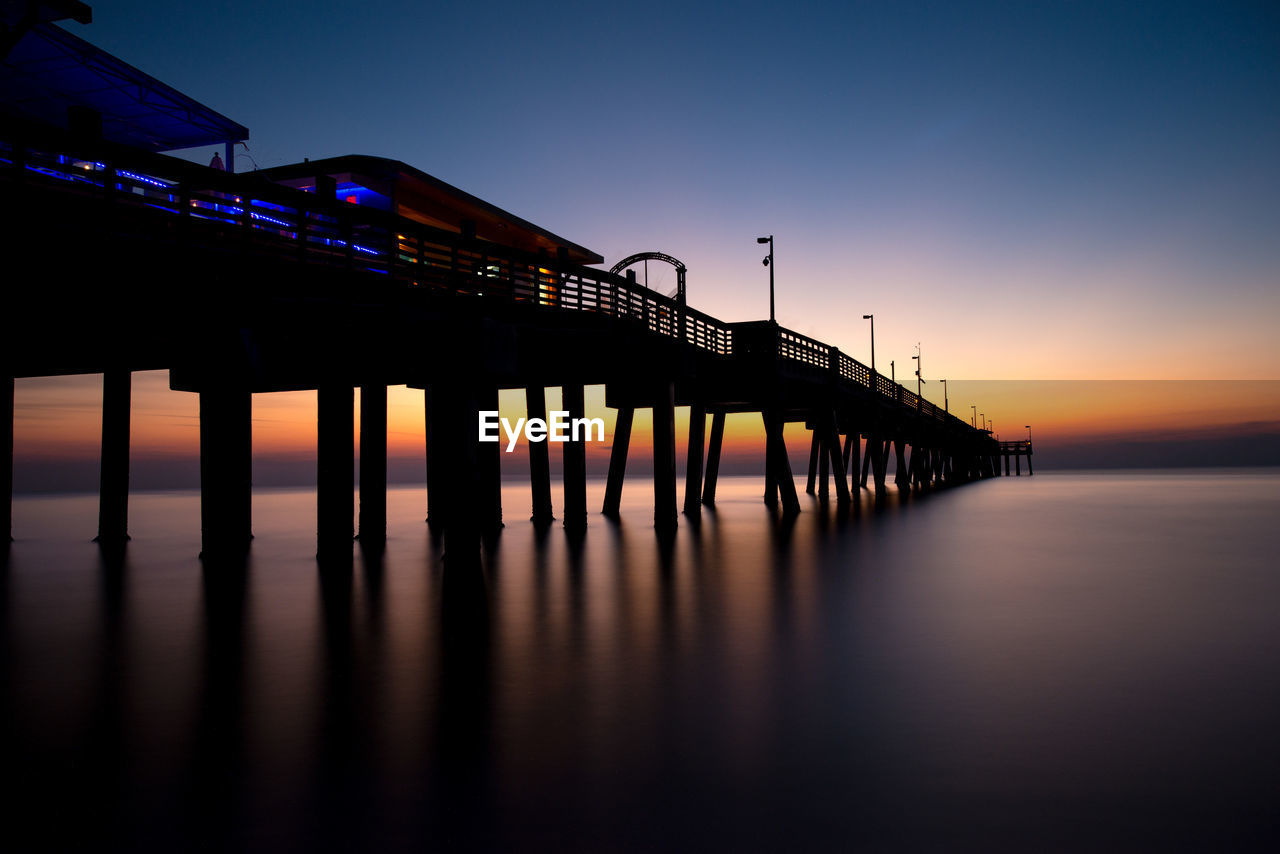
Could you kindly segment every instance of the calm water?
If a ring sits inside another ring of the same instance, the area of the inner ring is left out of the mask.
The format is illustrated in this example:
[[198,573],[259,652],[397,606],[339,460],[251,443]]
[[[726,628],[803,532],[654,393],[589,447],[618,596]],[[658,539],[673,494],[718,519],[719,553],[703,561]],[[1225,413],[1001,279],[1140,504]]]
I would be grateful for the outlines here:
[[1051,474],[1003,479],[871,507],[841,522],[809,505],[790,530],[771,520],[754,479],[722,481],[720,508],[665,549],[653,537],[649,488],[639,476],[629,485],[620,526],[597,517],[577,544],[558,526],[537,537],[522,484],[505,489],[506,528],[491,556],[485,592],[446,583],[423,516],[421,490],[392,491],[388,551],[380,562],[355,556],[351,573],[318,573],[314,559],[314,494],[306,491],[255,494],[255,542],[246,571],[201,572],[197,496],[189,493],[135,495],[131,542],[122,566],[104,564],[91,542],[97,503],[91,496],[17,499],[11,564],[0,576],[0,702],[6,785],[3,847],[260,851],[429,849],[570,850],[1277,850],[1273,822],[1280,792],[1280,624],[1280,473],[1276,472]]

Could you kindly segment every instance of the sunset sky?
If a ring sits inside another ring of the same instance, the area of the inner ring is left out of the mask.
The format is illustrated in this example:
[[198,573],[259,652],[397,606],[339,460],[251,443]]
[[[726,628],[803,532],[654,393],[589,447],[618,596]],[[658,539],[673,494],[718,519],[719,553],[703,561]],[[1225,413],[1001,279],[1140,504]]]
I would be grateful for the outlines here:
[[[249,155],[262,167],[352,152],[400,159],[604,255],[607,265],[638,250],[664,250],[687,263],[690,304],[728,321],[767,317],[768,278],[755,237],[775,234],[779,322],[870,362],[867,312],[876,314],[876,365],[906,378],[916,343],[922,344],[927,399],[943,402],[939,378],[949,378],[953,412],[976,403],[1008,438],[1032,422],[1044,443],[1213,429],[1219,433],[1278,430],[1280,394],[1280,357],[1280,6],[1274,3],[643,3],[340,4],[103,2],[94,4],[94,24],[66,28],[250,127]],[[20,460],[96,455],[99,377],[18,381],[15,447]],[[139,456],[187,458],[193,450],[195,397],[168,391],[164,375],[136,377],[134,441]],[[314,394],[256,397],[255,449],[267,457],[314,453]],[[391,454],[419,446],[421,392],[391,393]],[[670,273],[650,269],[657,290],[674,288]],[[743,421],[734,432],[746,442],[757,426]]]

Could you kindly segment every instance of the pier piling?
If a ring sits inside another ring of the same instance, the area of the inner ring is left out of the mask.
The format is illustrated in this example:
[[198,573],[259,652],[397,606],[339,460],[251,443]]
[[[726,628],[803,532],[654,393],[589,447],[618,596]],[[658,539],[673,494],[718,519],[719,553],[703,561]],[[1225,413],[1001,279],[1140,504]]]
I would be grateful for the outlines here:
[[[549,524],[554,518],[552,504],[548,442],[528,442],[532,503],[532,512],[531,521],[540,526]],[[525,391],[527,416],[529,420],[536,418],[545,423],[547,416],[544,386],[539,385],[528,386]]]
[[387,516],[387,386],[381,382],[362,385],[360,391],[359,516],[359,537],[363,546],[374,547],[385,543]]
[[602,509],[602,513],[616,518],[620,511],[620,503],[627,462],[634,412],[634,408],[625,406],[618,409],[612,446],[605,495]]
[[12,490],[14,403],[15,381],[13,376],[6,371],[0,378],[8,388],[0,390],[0,487],[3,491],[3,505],[4,524],[3,539],[0,545],[3,549],[3,554],[7,555],[10,542],[12,538]]
[[698,517],[701,510],[701,492],[703,476],[704,448],[706,429],[706,409],[704,405],[696,403],[690,406],[690,417],[684,504],[683,511],[686,515]]
[[719,466],[723,440],[725,421],[725,413],[717,410],[713,417],[707,455],[705,479],[702,496],[702,503],[709,506],[713,506],[715,502]]
[[676,475],[674,410],[674,383],[667,382],[660,385],[654,397],[653,410],[654,522],[659,531],[671,531],[677,526]]
[[354,511],[353,457],[354,453],[354,386],[343,383],[321,385],[317,392],[317,557],[323,560],[350,555],[352,542],[352,526]]
[[128,540],[128,508],[130,439],[131,375],[127,369],[108,370],[103,375],[102,426],[101,437],[99,515],[97,541],[102,546],[117,546]]
[[252,479],[251,394],[247,389],[230,386],[214,386],[199,392],[202,558],[238,557],[247,551],[251,537],[251,483]]
[[[587,525],[585,441],[580,435],[577,441],[572,439],[563,443],[564,513],[564,527],[579,530]],[[562,403],[571,421],[585,417],[585,386],[580,383],[567,383],[562,386]]]

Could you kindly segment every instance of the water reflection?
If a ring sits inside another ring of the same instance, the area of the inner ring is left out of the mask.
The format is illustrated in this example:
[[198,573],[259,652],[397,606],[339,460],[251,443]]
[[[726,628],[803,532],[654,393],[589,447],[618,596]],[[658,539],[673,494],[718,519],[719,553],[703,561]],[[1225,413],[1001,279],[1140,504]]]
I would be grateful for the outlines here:
[[[1235,849],[1264,838],[1280,761],[1268,735],[1280,703],[1272,676],[1280,654],[1271,611],[1280,583],[1271,567],[1280,480],[1073,480],[1039,476],[928,494],[893,490],[879,503],[865,492],[848,511],[814,501],[792,519],[763,507],[757,483],[722,480],[718,507],[666,540],[655,536],[643,490],[632,491],[617,522],[597,517],[585,532],[513,523],[486,544],[481,571],[442,568],[440,544],[420,521],[421,493],[394,494],[387,549],[357,549],[349,560],[316,566],[309,531],[315,498],[307,493],[268,493],[256,499],[256,539],[248,562],[201,565],[194,532],[181,535],[193,496],[136,501],[134,541],[118,555],[55,536],[61,525],[92,524],[93,502],[21,502],[16,529],[34,531],[0,575],[0,707],[10,779],[21,779],[9,826],[42,832],[46,848],[261,850],[420,848],[932,848],[1127,847],[1126,840],[1194,850],[1228,827]],[[521,518],[522,488],[505,491],[509,518]],[[54,821],[70,809],[81,822]]]

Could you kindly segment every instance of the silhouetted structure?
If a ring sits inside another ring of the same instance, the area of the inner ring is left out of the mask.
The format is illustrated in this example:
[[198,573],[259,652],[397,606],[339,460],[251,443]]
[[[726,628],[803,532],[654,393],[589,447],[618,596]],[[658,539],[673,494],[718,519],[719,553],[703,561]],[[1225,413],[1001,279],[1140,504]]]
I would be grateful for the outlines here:
[[[11,448],[13,377],[105,372],[101,540],[115,543],[127,537],[128,371],[168,368],[172,387],[200,395],[203,547],[206,555],[243,553],[251,537],[250,404],[252,393],[315,388],[318,399],[318,552],[350,556],[353,511],[353,389],[362,388],[360,538],[372,545],[386,537],[386,385],[399,383],[426,389],[429,521],[444,528],[449,562],[476,560],[482,533],[501,524],[498,445],[477,443],[477,412],[495,408],[498,389],[525,389],[531,417],[545,414],[545,386],[560,386],[571,417],[583,415],[585,384],[606,384],[606,403],[619,411],[603,512],[617,514],[635,408],[653,408],[654,525],[669,530],[677,521],[674,407],[688,404],[692,412],[684,512],[695,515],[714,501],[725,413],[760,412],[766,432],[766,501],[792,514],[800,509],[781,428],[800,420],[813,430],[808,486],[826,497],[833,479],[839,504],[848,504],[861,453],[861,483],[884,493],[892,455],[898,486],[920,488],[996,475],[1003,445],[832,347],[769,322],[726,323],[684,305],[684,264],[655,252],[640,254],[677,264],[681,284],[675,297],[659,295],[626,276],[585,266],[601,257],[406,165],[385,159],[351,156],[245,174],[222,172],[112,140],[104,119],[100,133],[7,117],[0,129],[0,191],[8,222],[6,256],[35,262],[5,290],[5,315],[10,321],[3,358],[11,414],[3,420]],[[563,523],[577,529],[587,522],[585,447],[571,441],[564,446]],[[546,524],[553,515],[546,443],[531,451],[534,521]],[[206,139],[247,137],[242,127],[205,117]],[[711,444],[704,456],[706,414],[712,415]]]

